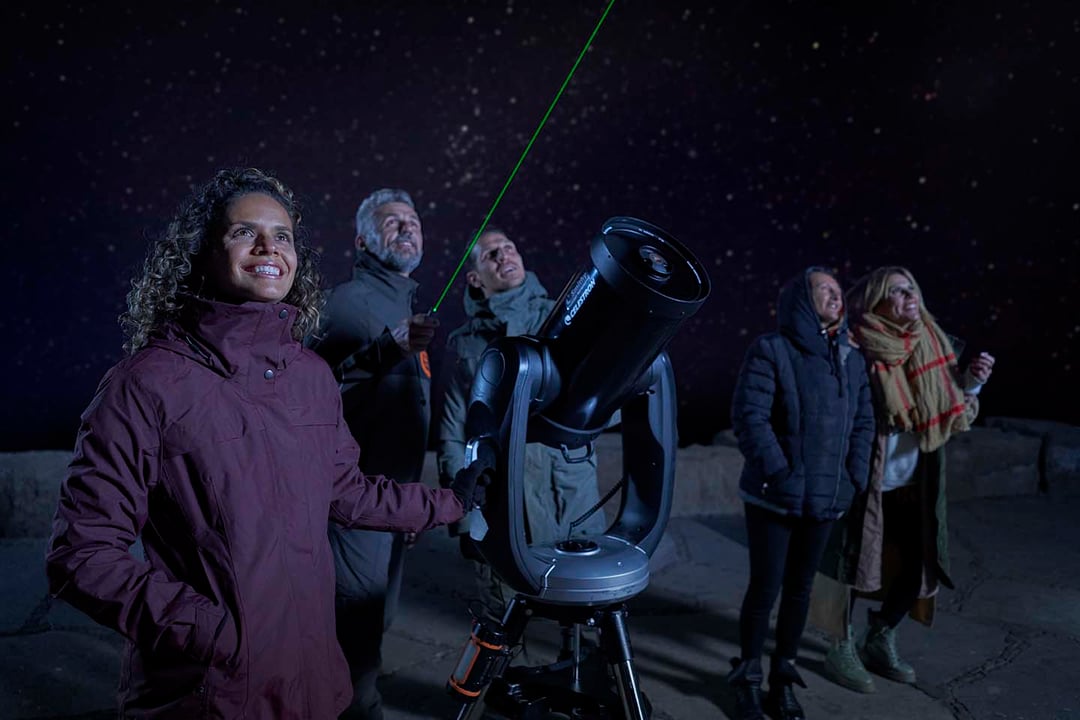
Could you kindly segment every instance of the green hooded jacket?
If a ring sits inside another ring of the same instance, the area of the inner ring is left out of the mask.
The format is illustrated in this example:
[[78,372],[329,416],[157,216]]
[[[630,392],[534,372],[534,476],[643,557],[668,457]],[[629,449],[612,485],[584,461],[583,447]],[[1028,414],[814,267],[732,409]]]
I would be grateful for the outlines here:
[[[527,271],[525,283],[518,287],[484,299],[478,289],[469,287],[465,294],[464,305],[468,320],[448,336],[445,366],[447,374],[445,399],[438,430],[438,467],[442,484],[446,486],[464,465],[466,410],[472,383],[480,356],[491,341],[500,337],[537,334],[554,303],[535,275]],[[572,523],[598,502],[595,453],[586,463],[567,463],[560,450],[536,443],[526,445],[525,462],[525,510],[530,543],[544,543],[567,537]],[[572,531],[574,536],[603,533],[606,528],[603,513],[598,512]],[[466,519],[450,529],[452,533],[467,533]]]

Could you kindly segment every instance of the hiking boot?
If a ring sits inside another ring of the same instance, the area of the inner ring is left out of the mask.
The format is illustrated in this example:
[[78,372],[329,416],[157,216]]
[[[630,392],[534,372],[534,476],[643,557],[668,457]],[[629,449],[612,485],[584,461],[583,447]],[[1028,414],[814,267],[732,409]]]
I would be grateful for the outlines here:
[[899,656],[896,644],[896,630],[884,623],[874,611],[868,611],[869,620],[867,630],[859,649],[865,668],[888,679],[903,683],[913,684],[917,681],[914,669]]
[[825,657],[824,670],[825,676],[837,684],[860,693],[872,693],[876,690],[872,677],[863,664],[859,656],[852,628],[849,623],[845,637],[835,641]]
[[765,720],[762,704],[762,696],[761,685],[763,678],[760,657],[744,661],[734,657],[731,661],[733,670],[727,675],[727,681],[734,691],[735,699],[735,710],[732,720]]
[[769,678],[769,689],[764,701],[764,709],[774,720],[805,720],[805,714],[794,693],[793,685],[798,685],[805,688],[806,684],[796,670],[793,660],[783,659],[777,659],[774,655]]

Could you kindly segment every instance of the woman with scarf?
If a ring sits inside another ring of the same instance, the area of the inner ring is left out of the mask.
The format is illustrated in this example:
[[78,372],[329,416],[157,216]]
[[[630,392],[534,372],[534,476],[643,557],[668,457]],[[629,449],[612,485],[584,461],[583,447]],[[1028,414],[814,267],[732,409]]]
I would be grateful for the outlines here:
[[[855,505],[846,522],[838,524],[820,571],[843,584],[815,590],[814,616],[837,616],[828,624],[838,637],[826,658],[825,675],[842,686],[861,692],[873,692],[874,684],[868,670],[896,682],[915,683],[915,670],[898,655],[895,630],[906,613],[929,625],[933,612],[933,599],[940,584],[951,588],[947,543],[944,445],[954,433],[966,431],[978,412],[977,394],[992,372],[994,358],[984,351],[973,359],[963,374],[958,373],[954,342],[944,333],[924,305],[922,293],[909,269],[888,265],[877,269],[854,285],[847,296],[854,340],[867,360],[877,421],[877,433],[872,455],[869,491]],[[882,600],[879,610],[869,610],[867,630],[857,647],[852,634],[853,601],[858,594]]]
[[[778,304],[778,331],[761,336],[750,346],[739,374],[732,403],[732,422],[745,461],[739,489],[744,502],[751,576],[739,614],[741,657],[734,659],[727,679],[734,692],[736,720],[761,720],[765,711],[779,720],[799,720],[805,716],[793,692],[793,684],[805,686],[795,667],[797,651],[806,620],[811,586],[834,521],[848,510],[854,497],[866,487],[873,428],[873,415],[865,362],[849,345],[841,289],[832,275],[821,267],[811,267],[798,274],[781,289]],[[772,608],[779,594],[781,599],[776,629],[776,648],[771,659],[768,694],[761,698],[762,658]]]

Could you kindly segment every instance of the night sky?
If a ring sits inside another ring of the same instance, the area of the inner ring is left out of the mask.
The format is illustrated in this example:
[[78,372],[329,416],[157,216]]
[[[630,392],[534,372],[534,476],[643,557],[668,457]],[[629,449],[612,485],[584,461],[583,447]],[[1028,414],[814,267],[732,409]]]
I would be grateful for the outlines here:
[[[1063,0],[1026,3],[981,0],[874,3],[618,1],[491,220],[509,233],[553,296],[587,260],[587,243],[609,216],[630,214],[664,227],[689,246],[709,269],[713,295],[670,345],[679,386],[681,440],[702,443],[729,425],[729,401],[741,357],[754,336],[775,328],[775,299],[780,284],[810,263],[835,267],[845,287],[875,265],[894,263],[910,266],[945,330],[998,357],[994,377],[982,395],[983,413],[1080,422],[1076,403],[1080,338],[1080,151],[1080,4]],[[104,372],[122,356],[118,322],[131,276],[181,200],[222,166],[253,165],[275,173],[301,196],[309,239],[323,251],[323,271],[330,285],[350,276],[354,207],[373,188],[396,185],[411,191],[424,221],[425,259],[417,273],[425,306],[433,304],[608,3],[520,0],[516,2],[108,3],[104,7],[46,1],[4,3],[0,120],[4,179],[0,193],[8,256],[0,271],[10,299],[1,315],[3,404],[0,450],[71,448],[80,413]],[[442,338],[462,321],[460,279],[439,312]]]

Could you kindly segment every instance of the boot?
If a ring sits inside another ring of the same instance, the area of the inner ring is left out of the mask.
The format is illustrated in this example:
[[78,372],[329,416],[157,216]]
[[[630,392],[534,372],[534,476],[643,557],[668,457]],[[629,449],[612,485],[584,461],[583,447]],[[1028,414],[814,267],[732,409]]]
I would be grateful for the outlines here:
[[912,684],[916,683],[916,675],[912,666],[900,658],[896,644],[896,630],[881,620],[877,613],[871,610],[868,614],[868,626],[863,641],[860,645],[860,655],[867,669],[879,675],[898,682]]
[[734,657],[731,661],[732,670],[727,676],[727,681],[734,691],[735,699],[735,713],[732,720],[764,720],[761,686],[763,675],[760,658],[755,658],[744,661]]
[[769,678],[769,689],[764,701],[764,708],[769,715],[776,720],[805,720],[805,714],[795,695],[792,686],[796,684],[805,688],[805,683],[795,668],[794,660],[779,658],[773,656]]
[[824,666],[825,676],[837,684],[860,693],[872,693],[876,690],[872,677],[863,664],[859,657],[852,627],[849,623],[844,637],[835,641],[826,656]]

